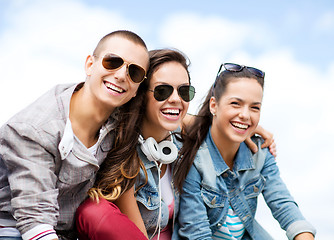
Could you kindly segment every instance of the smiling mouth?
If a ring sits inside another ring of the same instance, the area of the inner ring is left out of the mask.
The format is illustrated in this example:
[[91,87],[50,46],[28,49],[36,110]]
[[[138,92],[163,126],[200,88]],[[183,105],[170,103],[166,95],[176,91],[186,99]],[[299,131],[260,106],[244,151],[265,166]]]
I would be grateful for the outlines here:
[[232,126],[239,129],[243,130],[247,130],[249,127],[249,125],[239,123],[233,122],[231,122]]
[[104,82],[105,86],[110,90],[114,91],[118,93],[124,93],[125,91],[125,90],[119,87],[116,87],[118,86],[112,84],[108,82]]
[[179,116],[181,111],[179,110],[181,109],[163,109],[162,112],[164,115]]

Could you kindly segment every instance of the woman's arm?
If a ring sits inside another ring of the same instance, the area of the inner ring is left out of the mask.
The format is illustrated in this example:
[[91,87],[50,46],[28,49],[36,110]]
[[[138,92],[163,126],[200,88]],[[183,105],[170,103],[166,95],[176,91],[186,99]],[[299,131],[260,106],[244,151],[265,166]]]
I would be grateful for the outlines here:
[[114,202],[123,214],[127,215],[130,220],[135,223],[138,228],[142,231],[147,238],[148,238],[147,232],[141,215],[138,207],[136,199],[134,195],[134,185],[133,187],[124,193],[115,201]]
[[296,240],[314,240],[314,238],[313,234],[308,232],[304,232],[304,233],[299,234],[293,239]]
[[276,149],[276,144],[274,140],[273,135],[272,133],[266,130],[259,125],[258,125],[253,134],[246,139],[245,142],[254,154],[255,153],[258,151],[258,148],[256,144],[251,140],[251,136],[254,134],[258,134],[259,135],[264,139],[264,143],[261,146],[261,148],[269,147],[269,149],[272,155],[275,157],[277,156]]
[[[300,210],[297,204],[294,200],[287,187],[281,178],[280,175],[279,169],[273,156],[265,148],[266,153],[266,157],[264,163],[261,170],[261,174],[266,180],[265,186],[262,192],[264,198],[267,204],[271,210],[273,216],[279,223],[282,229],[284,229],[289,239],[303,239],[307,240],[313,238],[306,238],[310,233],[315,234],[316,232],[315,228],[305,219]],[[256,162],[258,163],[262,162],[260,159]],[[257,168],[262,166],[256,166]]]
[[178,218],[177,222],[178,226],[174,229],[179,229],[177,233],[181,239],[186,239],[197,240],[195,239],[207,240],[212,239],[212,234],[208,217],[205,204],[201,195],[201,187],[200,178],[199,174],[193,165],[190,170],[188,175],[183,184],[183,191],[180,197],[180,202]]

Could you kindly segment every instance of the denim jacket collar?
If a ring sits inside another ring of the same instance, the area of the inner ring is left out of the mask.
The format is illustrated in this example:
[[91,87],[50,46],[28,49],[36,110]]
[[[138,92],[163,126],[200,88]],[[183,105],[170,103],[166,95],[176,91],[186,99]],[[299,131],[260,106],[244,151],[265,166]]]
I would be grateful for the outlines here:
[[[251,151],[250,150],[244,142],[242,142],[238,150],[235,159],[233,172],[237,172],[251,169],[255,169],[255,166]],[[218,176],[229,170],[229,168],[222,157],[219,151],[212,138],[211,133],[211,127],[210,129],[205,140],[205,141],[207,145],[215,168],[216,174]]]

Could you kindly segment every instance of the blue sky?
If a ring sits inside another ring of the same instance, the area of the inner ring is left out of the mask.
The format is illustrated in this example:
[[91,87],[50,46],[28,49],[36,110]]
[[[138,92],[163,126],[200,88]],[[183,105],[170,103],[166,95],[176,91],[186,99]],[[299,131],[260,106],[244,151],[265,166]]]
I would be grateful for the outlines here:
[[[87,55],[91,53],[100,37],[112,31],[119,29],[129,29],[139,34],[146,42],[150,49],[166,47],[178,48],[188,55],[192,64],[190,69],[192,81],[197,93],[188,111],[194,113],[213,81],[221,62],[234,62],[259,68],[266,72],[264,99],[260,124],[274,133],[278,149],[277,162],[281,170],[281,174],[304,214],[318,229],[318,239],[333,239],[334,233],[331,217],[334,213],[334,177],[332,170],[334,166],[333,130],[334,108],[334,3],[330,1],[262,1],[227,1],[223,0],[193,1],[157,1],[57,0],[0,0],[0,74],[1,78],[0,97],[1,110],[0,119],[1,124],[44,92],[58,83],[79,82],[84,80],[84,62]],[[257,218],[276,239],[284,239],[284,234],[260,199]]]

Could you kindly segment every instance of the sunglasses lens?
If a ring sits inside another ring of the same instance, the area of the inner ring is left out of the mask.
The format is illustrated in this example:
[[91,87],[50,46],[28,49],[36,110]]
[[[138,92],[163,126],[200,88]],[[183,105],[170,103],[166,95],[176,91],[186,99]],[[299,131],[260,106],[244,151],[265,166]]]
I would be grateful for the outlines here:
[[174,88],[172,86],[168,85],[159,85],[154,88],[154,98],[158,101],[163,101],[167,99],[173,92]]
[[241,65],[230,63],[225,63],[224,66],[226,70],[236,72],[241,71],[243,67]]
[[134,64],[130,64],[128,67],[129,77],[130,75],[131,80],[135,83],[139,83],[143,81],[145,77],[145,70],[139,66]]
[[195,94],[195,88],[192,86],[180,86],[178,89],[179,96],[185,101],[188,102],[192,100],[194,98]]
[[247,67],[248,70],[253,74],[259,77],[264,78],[265,73],[262,71],[256,68],[251,67]]
[[103,58],[102,63],[103,67],[107,69],[108,70],[114,70],[122,66],[124,63],[123,59],[116,55],[110,54],[108,55],[107,55]]
[[[107,69],[108,70],[115,70],[119,68],[124,64],[124,60],[120,57],[116,55],[112,54],[108,54],[110,55],[106,55],[103,59],[102,62],[103,67]],[[145,70],[139,66],[135,64],[129,64],[128,68],[128,72],[131,79],[134,83],[139,83],[143,81],[145,77]]]

